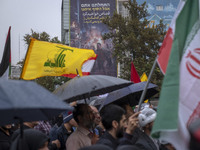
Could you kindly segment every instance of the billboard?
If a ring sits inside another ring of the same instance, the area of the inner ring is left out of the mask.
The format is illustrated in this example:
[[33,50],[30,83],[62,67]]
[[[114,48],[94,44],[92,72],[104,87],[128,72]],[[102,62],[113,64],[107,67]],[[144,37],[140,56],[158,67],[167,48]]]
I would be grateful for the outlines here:
[[108,27],[104,24],[103,24],[101,20],[105,17],[108,16],[112,16],[114,11],[116,10],[116,0],[71,0],[70,3],[70,46],[73,47],[89,49],[93,49],[97,55],[98,55],[93,68],[91,72],[91,74],[100,74],[113,76],[117,76],[117,68],[116,61],[113,57],[112,55],[113,49],[112,41],[111,39],[107,40],[103,40],[102,36],[106,33],[109,32]]

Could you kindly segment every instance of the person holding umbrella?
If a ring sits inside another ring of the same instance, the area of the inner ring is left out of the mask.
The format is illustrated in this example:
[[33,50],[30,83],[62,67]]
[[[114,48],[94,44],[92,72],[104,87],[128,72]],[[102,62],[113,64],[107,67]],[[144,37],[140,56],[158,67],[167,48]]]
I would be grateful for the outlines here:
[[159,150],[160,144],[158,141],[158,140],[152,138],[150,134],[153,126],[154,121],[156,118],[157,113],[151,108],[147,107],[142,110],[141,111],[141,112],[138,117],[140,126],[141,126],[143,133],[142,131],[138,139],[135,144],[136,145],[141,148],[143,149],[154,150]]
[[75,132],[72,133],[69,137],[66,142],[66,149],[69,150],[77,150],[83,147],[92,145],[92,144],[96,143],[96,136],[93,135],[95,134],[91,132],[91,130],[94,126],[94,121],[95,117],[91,108],[88,104],[78,104],[78,105],[74,107],[73,114],[74,118],[78,125],[78,126]]

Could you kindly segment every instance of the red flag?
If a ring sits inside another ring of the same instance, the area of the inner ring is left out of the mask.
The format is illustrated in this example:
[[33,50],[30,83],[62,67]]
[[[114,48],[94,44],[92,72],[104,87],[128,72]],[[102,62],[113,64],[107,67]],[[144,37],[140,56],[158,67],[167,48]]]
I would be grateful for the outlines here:
[[5,73],[9,66],[11,61],[11,44],[10,33],[11,27],[9,27],[8,33],[4,49],[4,51],[0,66],[0,77],[2,77],[4,73]]
[[141,82],[140,78],[134,66],[133,62],[131,62],[131,81],[135,83],[137,83]]

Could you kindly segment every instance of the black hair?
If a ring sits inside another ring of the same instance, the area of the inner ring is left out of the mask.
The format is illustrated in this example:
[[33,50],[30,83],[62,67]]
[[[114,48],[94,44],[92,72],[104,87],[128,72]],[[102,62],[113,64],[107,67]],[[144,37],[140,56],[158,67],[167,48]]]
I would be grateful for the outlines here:
[[123,115],[125,115],[125,110],[121,107],[114,104],[109,104],[111,105],[108,105],[102,108],[102,111],[101,109],[100,114],[102,118],[102,123],[106,130],[111,130],[112,128],[112,121],[114,121],[114,120],[118,122],[119,123],[122,118]]
[[79,123],[78,116],[83,116],[86,111],[88,111],[88,109],[86,109],[90,106],[87,104],[78,104],[74,107],[73,114],[74,120],[78,123]]

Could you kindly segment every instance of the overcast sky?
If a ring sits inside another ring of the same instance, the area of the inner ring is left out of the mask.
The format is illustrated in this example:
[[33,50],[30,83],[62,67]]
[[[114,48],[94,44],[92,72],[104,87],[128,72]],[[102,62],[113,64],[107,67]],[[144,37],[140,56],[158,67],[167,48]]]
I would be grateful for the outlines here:
[[24,58],[26,53],[27,49],[24,42],[23,41],[23,36],[28,33],[30,34],[31,29],[32,29],[37,32],[41,32],[45,31],[46,32],[52,37],[58,36],[59,40],[61,40],[61,6],[62,0],[0,0],[0,62],[2,57],[7,34],[8,32],[9,26],[11,26],[11,53],[12,53],[11,57],[12,65],[14,65],[20,60]]

